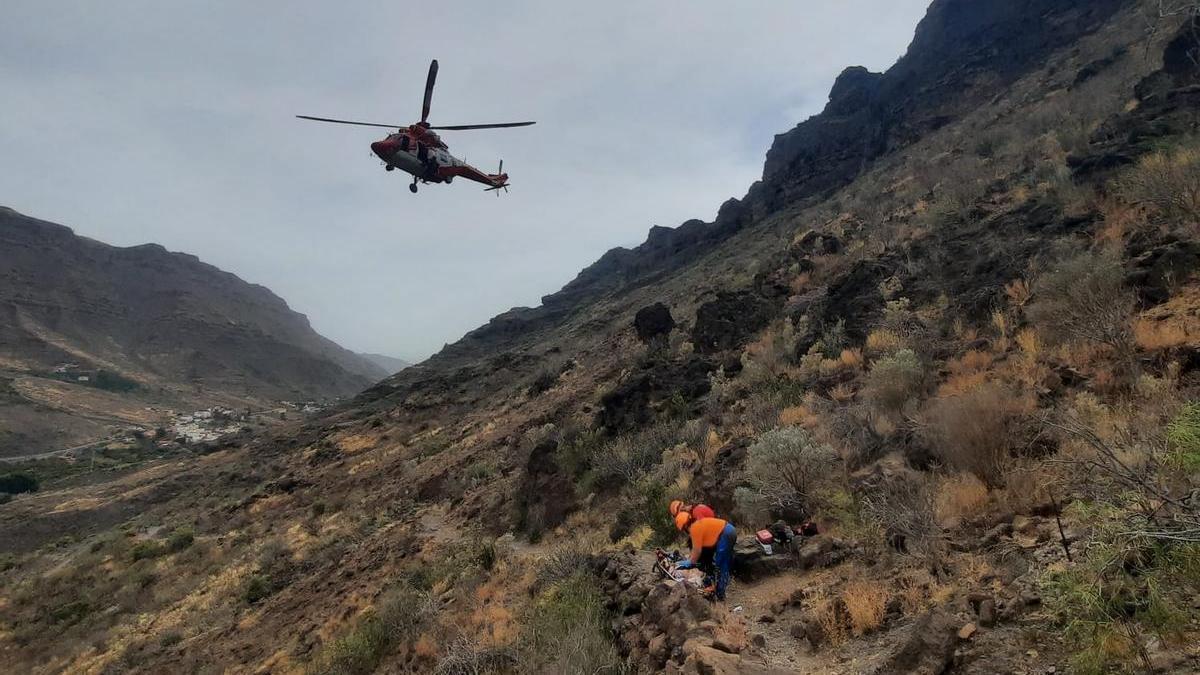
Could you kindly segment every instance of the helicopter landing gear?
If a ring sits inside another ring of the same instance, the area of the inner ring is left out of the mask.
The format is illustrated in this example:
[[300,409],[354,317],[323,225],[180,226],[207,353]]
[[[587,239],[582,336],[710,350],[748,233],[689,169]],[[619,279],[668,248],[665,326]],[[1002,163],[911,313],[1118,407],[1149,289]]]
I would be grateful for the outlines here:
[[385,165],[385,170],[390,172],[395,170],[395,166],[390,164],[386,164],[388,165]]
[[414,180],[409,186],[409,188],[410,192],[415,194],[418,192],[418,188],[416,180]]

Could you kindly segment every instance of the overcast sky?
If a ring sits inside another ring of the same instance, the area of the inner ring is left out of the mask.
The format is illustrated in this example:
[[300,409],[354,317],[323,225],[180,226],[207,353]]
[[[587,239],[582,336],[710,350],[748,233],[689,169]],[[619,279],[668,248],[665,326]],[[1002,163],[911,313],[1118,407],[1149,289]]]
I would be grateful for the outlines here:
[[[322,333],[349,348],[418,360],[510,307],[535,305],[610,247],[640,244],[651,225],[674,226],[690,218],[712,219],[719,204],[756,181],[772,137],[822,109],[834,77],[849,64],[884,70],[903,53],[929,0],[691,0],[579,2],[561,0],[330,2],[3,0],[0,17],[0,205],[73,227],[80,234],[121,246],[153,242],[188,253],[275,291]],[[513,189],[498,199],[470,181],[426,186],[411,196],[403,172],[387,173],[368,147],[387,130],[297,121],[295,113],[409,125],[418,118],[428,60],[441,62],[430,118],[434,125],[538,120],[533,128],[443,133],[452,153],[490,172],[503,157]]]

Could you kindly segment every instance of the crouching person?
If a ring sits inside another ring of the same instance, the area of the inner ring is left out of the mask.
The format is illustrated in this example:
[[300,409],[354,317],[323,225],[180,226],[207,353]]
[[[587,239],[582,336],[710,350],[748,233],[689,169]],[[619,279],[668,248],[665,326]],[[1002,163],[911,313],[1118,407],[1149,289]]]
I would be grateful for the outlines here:
[[677,567],[683,569],[698,567],[711,576],[715,583],[714,595],[717,600],[724,600],[727,587],[730,580],[734,548],[737,536],[736,528],[729,522],[723,519],[715,518],[692,519],[686,512],[680,512],[676,517],[677,529],[687,532],[691,545],[691,553],[689,559],[682,561]]

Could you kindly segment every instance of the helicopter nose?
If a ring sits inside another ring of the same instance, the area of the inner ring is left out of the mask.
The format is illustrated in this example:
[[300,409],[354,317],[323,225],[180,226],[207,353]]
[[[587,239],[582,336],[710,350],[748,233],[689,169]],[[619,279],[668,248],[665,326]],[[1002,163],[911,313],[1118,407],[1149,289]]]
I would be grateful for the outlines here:
[[373,142],[370,146],[373,152],[382,159],[386,161],[395,153],[398,146],[397,141],[388,139]]

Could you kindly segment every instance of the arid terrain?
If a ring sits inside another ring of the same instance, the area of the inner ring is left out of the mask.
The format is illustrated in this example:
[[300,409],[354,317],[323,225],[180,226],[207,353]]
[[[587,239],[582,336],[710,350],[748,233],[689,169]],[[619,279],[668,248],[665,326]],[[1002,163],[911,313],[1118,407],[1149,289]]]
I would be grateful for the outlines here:
[[[1192,673],[1200,671],[1200,102],[1200,30],[1190,17],[1142,0],[934,0],[906,55],[884,74],[850,67],[837,79],[824,112],[775,137],[761,179],[709,221],[652,229],[644,245],[610,251],[538,307],[507,311],[435,355],[327,409],[255,423],[198,453],[178,453],[97,474],[72,472],[0,504],[0,660],[19,673],[146,673]],[[683,545],[665,510],[673,497],[711,505],[741,532],[729,597],[715,604],[655,573],[653,549]],[[752,534],[775,523],[815,522],[820,532],[763,554]],[[7,391],[36,395],[17,378]]]
[[0,206],[0,459],[62,450],[122,435],[133,429],[148,431],[171,426],[177,416],[216,406],[240,410],[268,410],[283,401],[329,400],[354,393],[392,372],[323,338],[274,294],[184,254],[171,253],[156,245],[118,248],[78,236],[64,226],[37,220]]

